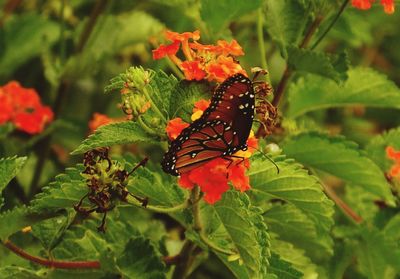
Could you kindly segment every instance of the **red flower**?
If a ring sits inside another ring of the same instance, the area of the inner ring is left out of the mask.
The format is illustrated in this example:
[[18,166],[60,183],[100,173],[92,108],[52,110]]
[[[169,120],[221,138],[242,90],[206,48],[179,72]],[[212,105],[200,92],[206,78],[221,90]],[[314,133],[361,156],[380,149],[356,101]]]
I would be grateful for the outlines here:
[[190,125],[186,123],[180,118],[176,118],[171,120],[170,120],[166,128],[166,130],[167,134],[170,139],[176,139],[179,135],[183,129],[189,126]]
[[48,107],[40,106],[30,113],[26,112],[22,112],[15,115],[14,122],[15,126],[19,129],[29,134],[37,134],[43,131],[45,124],[52,121],[53,117],[53,111]]
[[381,0],[381,4],[385,7],[384,8],[385,13],[389,14],[393,14],[395,10],[395,7],[394,0]]
[[222,82],[227,78],[237,73],[241,73],[247,76],[247,74],[236,61],[234,61],[232,57],[224,56],[220,56],[213,62],[208,64],[206,70],[208,73],[208,80],[215,80],[219,82]]
[[[160,47],[153,51],[153,59],[159,59],[168,55],[168,58],[182,70],[187,80],[200,80],[205,78],[210,81],[214,81],[221,82],[233,74],[240,73],[247,75],[238,62],[231,57],[235,56],[239,56],[244,54],[243,50],[236,40],[232,40],[229,44],[227,41],[219,40],[216,45],[204,45],[197,42],[200,38],[200,32],[196,30],[193,32],[178,33],[170,31],[166,31],[166,38],[174,43],[168,46],[161,45]],[[186,60],[184,62],[175,55],[179,47],[179,43]],[[192,42],[188,43],[190,39]]]
[[180,43],[179,41],[174,41],[174,42],[168,45],[161,45],[156,49],[152,51],[153,55],[153,59],[156,60],[160,59],[166,56],[175,55],[179,49]]
[[185,75],[185,78],[188,80],[202,80],[206,75],[206,73],[202,70],[201,65],[199,61],[186,61],[181,63],[181,67]]
[[227,160],[221,158],[217,158],[205,164],[186,173],[182,174],[178,182],[180,186],[190,189],[197,185],[200,187],[201,191],[205,194],[204,199],[207,203],[212,204],[221,199],[223,193],[226,192],[229,188],[228,182],[230,181],[235,189],[239,190],[242,192],[250,189],[249,178],[244,174],[247,169],[243,163],[233,161],[232,163]]
[[388,158],[394,160],[395,162],[393,166],[391,168],[389,172],[390,176],[393,177],[398,177],[400,174],[400,151],[396,151],[392,146],[388,146],[386,149],[386,153]]
[[[364,10],[370,9],[375,0],[352,0],[352,6],[359,9]],[[395,9],[395,7],[394,0],[381,0],[380,2],[381,4],[384,8],[385,13],[390,14],[394,13]]]
[[13,122],[16,127],[17,128],[29,134],[36,134],[42,132],[46,124],[47,124],[53,120],[53,113],[50,108],[41,104],[40,99],[37,93],[34,89],[24,88],[17,81],[12,81],[0,88],[0,104],[2,108],[0,114],[0,125],[8,121]]

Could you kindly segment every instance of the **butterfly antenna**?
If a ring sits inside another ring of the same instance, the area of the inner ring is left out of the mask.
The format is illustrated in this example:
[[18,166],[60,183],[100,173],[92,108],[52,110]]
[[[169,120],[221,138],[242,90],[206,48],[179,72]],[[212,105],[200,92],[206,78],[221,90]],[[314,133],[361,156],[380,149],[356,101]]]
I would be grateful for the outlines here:
[[273,160],[273,159],[266,154],[264,152],[257,148],[250,146],[249,147],[254,149],[261,153],[261,154],[267,159],[275,166],[277,170],[277,174],[281,173],[280,172],[280,170],[278,166]]

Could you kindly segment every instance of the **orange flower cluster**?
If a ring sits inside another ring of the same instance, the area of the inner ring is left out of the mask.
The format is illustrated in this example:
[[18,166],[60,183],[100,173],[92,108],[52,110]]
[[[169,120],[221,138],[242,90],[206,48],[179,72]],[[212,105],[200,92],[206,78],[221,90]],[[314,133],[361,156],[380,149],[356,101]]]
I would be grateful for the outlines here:
[[16,128],[29,134],[37,134],[43,131],[44,127],[53,120],[53,113],[50,107],[42,105],[39,97],[37,93],[34,89],[25,88],[15,81],[11,81],[0,88],[0,125],[8,122],[12,122]]
[[[352,0],[352,6],[359,9],[364,10],[370,9],[375,0]],[[393,14],[395,10],[395,5],[394,0],[381,0],[380,2],[381,4],[384,8],[385,13],[389,14]]]
[[387,157],[395,161],[394,165],[391,168],[389,172],[390,176],[393,177],[398,177],[400,174],[400,151],[396,151],[392,146],[388,146],[386,149],[386,153]]
[[[247,76],[247,74],[234,57],[239,56],[244,54],[243,50],[236,40],[233,40],[229,43],[222,40],[217,41],[217,45],[204,45],[197,42],[200,38],[200,32],[196,30],[193,32],[178,33],[170,31],[166,31],[165,35],[166,39],[172,42],[168,45],[160,45],[157,49],[153,50],[153,59],[160,59],[166,56],[182,70],[187,80],[199,80],[206,79],[209,81],[214,81],[221,82],[230,76],[237,73],[241,73]],[[181,47],[186,60],[182,62],[176,55]]]
[[[235,189],[242,192],[250,189],[249,178],[246,174],[246,170],[250,167],[250,163],[248,159],[252,153],[250,150],[254,150],[258,145],[258,140],[254,137],[254,133],[252,133],[247,141],[248,146],[251,147],[247,152],[239,151],[234,154],[245,159],[231,157],[232,162],[222,158],[217,158],[210,161],[209,162],[181,175],[178,182],[180,186],[187,189],[191,189],[196,185],[198,185],[204,194],[204,199],[208,204],[213,204],[221,199],[223,193],[229,189],[229,181]],[[181,132],[185,128],[190,125],[184,122],[180,117],[170,120],[166,128],[167,134],[171,139],[175,139]],[[202,113],[207,107],[210,101],[201,100],[195,103],[194,113],[192,117],[200,111]]]
[[107,116],[107,115],[99,113],[94,113],[93,116],[94,117],[90,120],[88,125],[91,133],[92,133],[98,128],[101,126],[112,123],[115,121]]

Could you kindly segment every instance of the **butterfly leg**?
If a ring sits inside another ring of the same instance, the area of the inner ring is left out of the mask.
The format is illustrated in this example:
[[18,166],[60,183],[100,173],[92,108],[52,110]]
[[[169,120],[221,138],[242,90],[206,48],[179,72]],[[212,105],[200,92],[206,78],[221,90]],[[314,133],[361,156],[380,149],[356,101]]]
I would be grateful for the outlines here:
[[221,158],[227,161],[229,161],[229,163],[227,167],[226,166],[227,173],[226,171],[226,176],[227,180],[229,178],[229,174],[228,170],[231,165],[232,164],[234,160],[230,158],[231,156],[230,157],[222,156]]

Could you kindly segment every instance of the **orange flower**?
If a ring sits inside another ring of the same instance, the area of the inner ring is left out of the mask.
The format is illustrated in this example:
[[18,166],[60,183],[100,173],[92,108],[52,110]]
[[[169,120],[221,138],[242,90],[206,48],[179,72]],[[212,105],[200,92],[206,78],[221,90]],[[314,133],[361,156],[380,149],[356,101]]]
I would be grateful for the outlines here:
[[195,32],[189,32],[179,33],[168,30],[165,32],[165,36],[168,40],[173,41],[181,41],[179,42],[190,40],[188,39],[192,39],[195,41],[200,39],[200,31],[198,30],[193,31]]
[[[375,0],[352,0],[352,6],[359,9],[364,10],[370,9]],[[393,14],[395,10],[395,7],[394,0],[381,0],[380,2],[381,4],[384,8],[384,12],[388,14]]]
[[[247,75],[238,62],[232,58],[235,56],[239,56],[244,54],[243,50],[236,40],[232,40],[229,44],[227,41],[219,40],[216,45],[204,45],[197,42],[200,38],[200,34],[197,30],[193,32],[185,32],[181,34],[170,31],[166,31],[166,38],[178,45],[181,43],[182,51],[185,57],[185,61],[183,61],[176,56],[177,49],[175,44],[174,47],[170,46],[173,51],[168,52],[166,46],[162,45],[157,49],[153,51],[153,59],[159,59],[168,55],[169,59],[181,69],[187,80],[197,80],[206,79],[210,81],[214,81],[221,82],[233,74],[240,73]],[[188,43],[190,39],[192,42]]]
[[250,189],[249,179],[245,174],[247,169],[244,163],[239,164],[235,161],[231,162],[221,158],[217,158],[201,166],[181,175],[178,182],[181,187],[191,189],[196,185],[200,186],[201,191],[205,194],[204,199],[207,203],[212,204],[221,199],[223,193],[227,191],[229,188],[228,182],[230,181],[235,189],[239,190],[242,192]]
[[388,158],[394,160],[395,162],[393,166],[391,168],[389,172],[390,176],[393,177],[398,177],[400,174],[400,151],[396,151],[392,146],[388,146],[386,149],[386,154]]
[[384,7],[384,12],[388,14],[393,14],[395,10],[395,7],[394,0],[381,0],[381,3]]
[[179,49],[180,45],[180,42],[178,41],[174,41],[174,42],[168,45],[161,45],[156,49],[152,51],[153,55],[153,59],[156,60],[160,59],[166,56],[175,55]]
[[351,3],[353,7],[363,10],[366,10],[371,8],[372,2],[375,0],[352,0],[352,3]]
[[186,61],[181,63],[181,68],[183,71],[187,80],[201,80],[205,77],[206,73],[202,70],[201,65],[199,61]]
[[0,117],[0,124],[7,122],[12,122],[16,127],[16,128],[29,134],[36,134],[42,132],[46,124],[47,124],[53,120],[53,113],[50,108],[41,104],[40,99],[37,93],[34,89],[24,88],[17,81],[12,81],[0,88],[0,104],[1,108]]
[[244,53],[242,47],[238,44],[236,40],[232,40],[231,44],[227,42],[222,40],[218,40],[217,43],[218,46],[220,46],[221,50],[224,55],[230,55],[239,56],[244,55]]
[[222,82],[227,78],[237,73],[241,73],[247,76],[247,74],[242,68],[236,61],[234,61],[232,57],[224,56],[219,56],[213,63],[209,63],[207,66],[206,70],[208,73],[208,80],[210,81],[215,80],[219,82]]
[[190,125],[186,123],[180,118],[175,118],[169,121],[167,126],[166,129],[167,134],[170,139],[176,139],[179,135],[183,129],[189,126]]
[[92,133],[98,128],[101,126],[114,122],[115,121],[107,116],[107,115],[99,113],[94,113],[93,116],[92,120],[90,120],[88,125],[91,133]]

